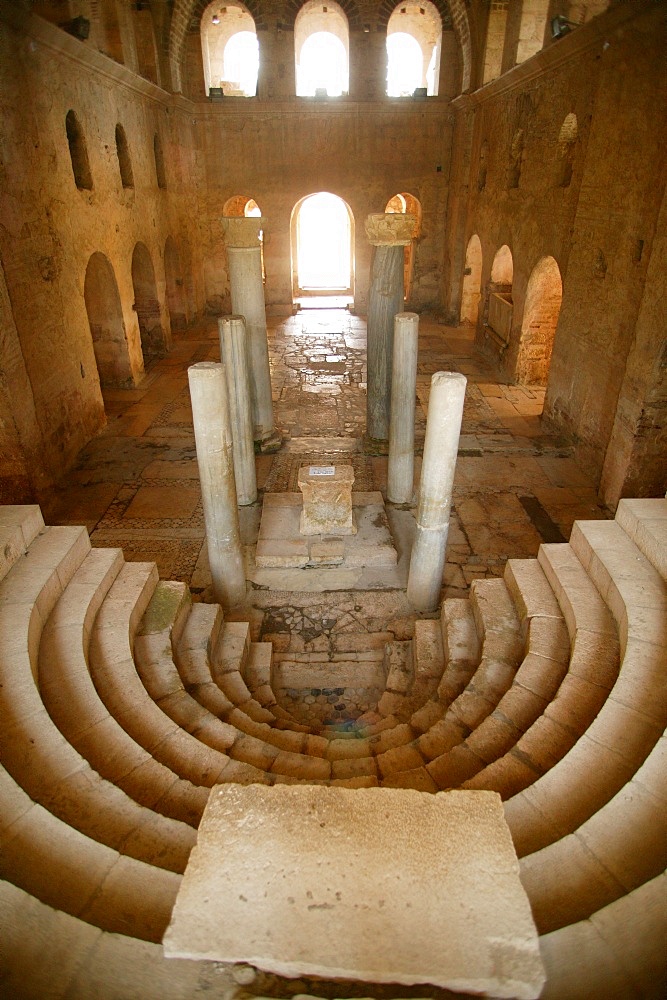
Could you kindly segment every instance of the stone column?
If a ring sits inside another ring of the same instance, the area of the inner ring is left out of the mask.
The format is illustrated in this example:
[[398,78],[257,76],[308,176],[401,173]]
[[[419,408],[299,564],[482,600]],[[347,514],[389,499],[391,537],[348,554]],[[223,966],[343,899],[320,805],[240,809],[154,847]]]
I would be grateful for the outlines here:
[[224,365],[203,361],[188,368],[196,447],[204,511],[209,561],[215,599],[227,608],[237,605],[245,598],[245,575],[239,527],[226,380]]
[[414,458],[414,435],[419,316],[414,313],[402,312],[395,315],[394,330],[388,465],[387,500],[399,504],[412,502],[413,496]]
[[254,440],[266,446],[261,450],[271,450],[271,446],[280,446],[274,440],[276,436],[274,425],[264,295],[259,238],[259,233],[267,221],[261,218],[229,217],[222,219],[223,229],[228,258],[232,312],[245,318],[247,337],[247,348],[251,395]]
[[367,436],[377,440],[387,440],[389,436],[391,378],[394,318],[404,307],[404,254],[403,247],[411,243],[415,220],[414,216],[395,213],[381,213],[367,216],[365,227],[369,241],[375,248],[371,270],[367,330]]
[[423,611],[435,610],[438,604],[444,566],[454,477],[467,379],[460,373],[438,372],[432,376],[421,476],[417,517],[417,532],[411,556],[407,590],[407,597],[417,609]]
[[257,491],[250,390],[246,348],[246,330],[243,316],[229,316],[218,320],[222,360],[225,368],[227,384],[233,448],[234,471],[236,487],[237,503],[242,506],[253,504],[257,498]]

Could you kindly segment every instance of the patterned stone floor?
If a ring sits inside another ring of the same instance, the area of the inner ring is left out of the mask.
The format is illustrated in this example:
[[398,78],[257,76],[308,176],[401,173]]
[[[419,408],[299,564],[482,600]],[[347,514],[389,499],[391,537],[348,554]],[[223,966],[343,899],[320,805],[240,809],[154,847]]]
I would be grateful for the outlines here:
[[[446,327],[422,316],[415,421],[417,452],[415,475],[417,485],[431,374],[439,370],[461,371],[468,379],[447,558],[443,581],[443,596],[465,596],[473,578],[500,575],[508,557],[534,557],[541,542],[568,538],[574,519],[611,516],[598,504],[593,483],[573,459],[567,441],[548,435],[541,423],[544,390],[509,385],[475,351],[471,329]],[[211,318],[177,336],[169,356],[154,365],[142,383],[134,389],[104,391],[108,427],[80,453],[76,466],[41,503],[47,523],[86,524],[94,545],[122,547],[127,559],[156,561],[162,578],[182,580],[195,586],[195,595],[206,600],[203,517],[187,381],[187,366],[201,360],[220,360],[216,321]],[[307,310],[285,320],[270,320],[269,341],[275,420],[285,439],[279,454],[257,456],[259,504],[241,511],[242,535],[250,550],[256,539],[263,492],[293,491],[299,464],[352,463],[358,478],[355,489],[385,491],[387,458],[364,454],[366,389],[365,321],[342,310]],[[253,639],[269,636],[286,651],[301,652],[327,645],[338,630],[358,633],[388,630],[395,639],[409,639],[415,617],[401,590],[304,594],[250,588],[247,603],[230,616],[251,621]]]

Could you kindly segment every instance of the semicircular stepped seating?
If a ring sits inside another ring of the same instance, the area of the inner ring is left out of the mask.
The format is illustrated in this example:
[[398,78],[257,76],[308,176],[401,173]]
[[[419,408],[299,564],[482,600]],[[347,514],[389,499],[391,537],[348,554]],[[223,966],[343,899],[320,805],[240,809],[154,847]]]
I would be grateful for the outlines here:
[[[404,787],[434,793],[453,788],[494,790],[501,795],[539,933],[547,980],[542,996],[551,1000],[662,997],[667,986],[667,734],[667,500],[621,500],[615,521],[576,522],[568,544],[544,544],[535,560],[509,560],[503,579],[474,581],[469,600],[445,600],[439,620],[417,621],[412,642],[369,641],[368,657],[385,681],[377,706],[344,730],[306,723],[280,704],[272,646],[251,641],[248,622],[225,622],[219,606],[193,603],[186,585],[159,580],[154,564],[125,563],[120,549],[93,549],[83,527],[45,527],[38,507],[0,507],[0,980],[3,996],[15,998],[172,998],[292,995],[305,987],[262,975],[239,982],[219,963],[166,960],[160,946],[210,789],[219,782]],[[376,996],[373,985],[365,983],[360,996]]]

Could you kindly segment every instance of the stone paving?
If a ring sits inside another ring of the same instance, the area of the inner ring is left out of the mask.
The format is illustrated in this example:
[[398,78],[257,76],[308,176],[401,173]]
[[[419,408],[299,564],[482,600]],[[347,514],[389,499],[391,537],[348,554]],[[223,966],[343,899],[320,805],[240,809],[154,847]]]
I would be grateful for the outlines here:
[[[472,329],[447,327],[426,316],[421,317],[415,428],[417,447],[414,482],[418,481],[431,375],[440,370],[461,371],[468,379],[442,597],[466,596],[472,579],[501,575],[507,558],[534,557],[541,542],[568,539],[573,520],[609,517],[611,513],[598,505],[594,483],[574,461],[567,441],[549,434],[540,419],[544,390],[507,385],[490,364],[476,353]],[[47,524],[86,524],[94,545],[122,547],[128,560],[156,561],[161,578],[181,580],[193,587],[195,599],[208,599],[203,517],[187,381],[187,366],[201,360],[219,360],[217,322],[210,318],[176,337],[170,356],[155,363],[142,383],[134,389],[104,391],[108,427],[81,452],[76,466],[41,503]],[[387,456],[365,454],[365,320],[340,310],[309,310],[284,320],[269,319],[269,343],[276,424],[285,439],[279,454],[256,456],[259,503],[240,511],[243,538],[252,561],[264,492],[293,492],[301,464],[327,464],[337,459],[353,465],[359,489],[386,491]],[[376,580],[373,589],[318,594],[251,585],[246,603],[228,617],[251,621],[252,639],[272,639],[281,652],[336,651],[335,636],[341,633],[367,634],[384,631],[397,641],[410,638],[416,614],[395,581],[384,591]],[[397,514],[410,523],[415,510],[406,504]],[[399,550],[409,544],[409,532],[397,544]]]

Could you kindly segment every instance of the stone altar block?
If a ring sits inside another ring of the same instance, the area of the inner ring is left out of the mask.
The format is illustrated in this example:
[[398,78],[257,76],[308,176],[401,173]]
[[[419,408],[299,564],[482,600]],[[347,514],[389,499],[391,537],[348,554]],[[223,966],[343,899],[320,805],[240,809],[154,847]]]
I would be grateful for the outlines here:
[[355,478],[353,468],[347,464],[333,466],[301,466],[298,475],[298,484],[303,496],[303,508],[300,520],[300,533],[304,535],[355,535],[357,530],[353,520],[352,509],[352,486]]
[[166,957],[245,963],[291,978],[303,975],[409,985],[427,982],[451,990],[501,998],[537,998],[546,979],[529,902],[519,878],[519,867],[499,795],[489,791],[457,791],[429,794],[407,789],[375,788],[350,789],[306,786],[232,786],[216,786],[211,792],[163,942]]

